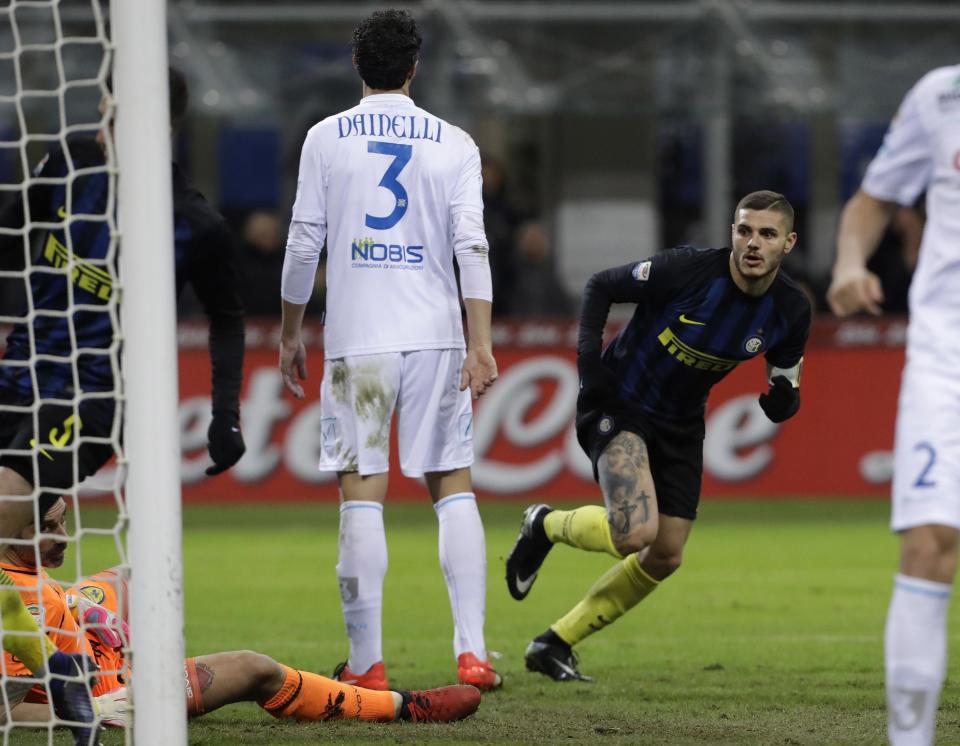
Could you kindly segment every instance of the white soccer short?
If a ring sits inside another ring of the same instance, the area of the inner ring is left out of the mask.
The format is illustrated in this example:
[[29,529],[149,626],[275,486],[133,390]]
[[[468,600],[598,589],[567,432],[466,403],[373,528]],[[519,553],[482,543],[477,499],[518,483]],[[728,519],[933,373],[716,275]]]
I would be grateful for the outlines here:
[[362,476],[389,471],[389,446],[392,415],[397,410],[397,432],[401,470],[406,477],[419,478],[425,474],[470,466],[473,462],[473,417],[470,390],[459,391],[460,377],[465,355],[463,349],[438,349],[351,356],[326,361],[321,389],[321,444],[320,471],[358,471]]
[[903,373],[899,398],[894,455],[894,470],[891,527],[895,531],[928,524],[942,524],[960,529],[960,429],[956,426],[960,418],[960,381],[952,372],[921,369],[908,363]]

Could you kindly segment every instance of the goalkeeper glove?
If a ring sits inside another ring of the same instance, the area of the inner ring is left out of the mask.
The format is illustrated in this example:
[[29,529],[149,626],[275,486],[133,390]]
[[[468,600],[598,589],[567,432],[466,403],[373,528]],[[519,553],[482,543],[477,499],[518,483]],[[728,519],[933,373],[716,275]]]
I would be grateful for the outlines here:
[[105,646],[111,649],[121,649],[130,638],[129,625],[117,615],[105,607],[95,603],[82,594],[68,593],[66,599],[67,605],[76,621],[88,630],[93,632]]
[[126,727],[130,722],[133,709],[132,702],[128,699],[126,687],[121,687],[94,698],[100,715],[102,725],[107,727],[118,728]]
[[794,387],[790,381],[784,376],[775,376],[770,383],[769,392],[759,396],[759,404],[766,415],[773,423],[780,423],[793,416],[798,411],[800,404],[800,398],[799,389]]
[[219,474],[233,466],[242,456],[245,451],[245,445],[240,428],[239,415],[233,411],[225,410],[215,410],[208,431],[208,447],[209,453],[214,463],[206,469],[206,475],[211,476]]

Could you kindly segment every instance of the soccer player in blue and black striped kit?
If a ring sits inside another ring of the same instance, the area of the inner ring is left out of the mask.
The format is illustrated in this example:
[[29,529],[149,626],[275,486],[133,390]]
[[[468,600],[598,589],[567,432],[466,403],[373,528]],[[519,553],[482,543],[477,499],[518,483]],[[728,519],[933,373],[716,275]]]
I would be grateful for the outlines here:
[[[98,470],[114,455],[114,445],[121,432],[116,380],[119,338],[108,304],[115,292],[115,251],[108,218],[113,205],[101,134],[96,139],[72,138],[49,153],[38,166],[26,189],[0,211],[0,269],[26,271],[29,304],[8,336],[0,370],[0,496],[27,496],[39,490],[39,515],[43,515],[62,493]],[[209,345],[213,371],[212,420],[208,434],[212,476],[229,468],[244,454],[239,405],[244,346],[243,310],[239,294],[239,276],[233,241],[224,221],[173,165],[176,283],[178,293],[188,281],[203,305],[210,322]],[[3,631],[33,632],[29,635],[4,634],[3,645],[37,676],[49,673],[75,675],[79,662],[54,650],[38,633],[38,628],[6,574],[0,571],[0,611]],[[78,682],[52,685],[56,710],[63,719],[86,723],[92,719],[86,687]],[[14,536],[34,521],[33,501],[0,499],[0,538]],[[174,133],[186,113],[188,97],[184,75],[170,69],[171,128]],[[74,728],[77,744],[97,739],[90,728]]]
[[[577,438],[592,462],[605,504],[561,511],[542,504],[527,507],[516,544],[506,562],[508,591],[519,601],[526,597],[548,552],[557,542],[589,551],[605,552],[621,560],[597,581],[580,603],[528,645],[526,667],[557,680],[590,680],[579,673],[571,647],[611,623],[643,599],[680,566],[683,548],[697,516],[703,465],[704,411],[710,388],[740,363],[762,355],[766,360],[769,391],[760,396],[759,404],[771,421],[781,422],[798,412],[800,371],[812,313],[806,295],[779,267],[796,242],[793,208],[781,194],[764,190],[745,196],[736,207],[731,249],[677,248],[645,261],[598,272],[589,280],[583,297],[578,344],[578,368],[582,386],[577,405]],[[636,303],[632,319],[602,352],[602,333],[612,303]]]

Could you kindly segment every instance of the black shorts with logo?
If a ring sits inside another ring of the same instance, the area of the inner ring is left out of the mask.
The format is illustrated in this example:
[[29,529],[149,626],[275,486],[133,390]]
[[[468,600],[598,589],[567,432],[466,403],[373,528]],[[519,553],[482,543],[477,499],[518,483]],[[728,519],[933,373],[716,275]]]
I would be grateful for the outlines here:
[[[42,490],[49,489],[65,491],[100,469],[115,453],[114,444],[99,439],[111,439],[116,407],[114,397],[101,398],[85,397],[81,399],[76,413],[73,406],[42,402],[37,412],[37,430],[32,410],[15,410],[10,407],[29,407],[32,402],[6,390],[0,390],[0,464],[16,472],[32,485]],[[73,469],[76,461],[76,477]]]
[[624,408],[620,409],[577,411],[576,428],[578,441],[593,465],[594,478],[598,479],[597,462],[609,443],[619,432],[628,431],[641,437],[646,445],[660,514],[692,520],[696,519],[702,481],[704,426],[703,419],[685,422],[673,422],[653,417],[637,410]]

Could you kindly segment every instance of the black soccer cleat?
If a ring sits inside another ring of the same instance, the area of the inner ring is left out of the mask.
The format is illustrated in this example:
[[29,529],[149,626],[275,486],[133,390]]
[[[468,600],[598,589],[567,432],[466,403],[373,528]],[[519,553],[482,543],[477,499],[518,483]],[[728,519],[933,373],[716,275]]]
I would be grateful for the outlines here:
[[88,684],[88,680],[96,669],[96,665],[87,655],[56,652],[47,660],[47,671],[50,676],[49,687],[55,712],[58,718],[65,721],[73,735],[75,746],[99,746],[101,733]]
[[509,593],[515,600],[522,600],[527,596],[546,557],[553,545],[547,537],[543,528],[543,518],[554,509],[545,504],[535,504],[526,508],[517,540],[506,560],[506,581]]
[[528,646],[525,653],[525,661],[527,670],[541,673],[558,682],[576,681],[591,682],[593,678],[580,673],[577,668],[577,658],[569,645],[550,643],[534,639]]

